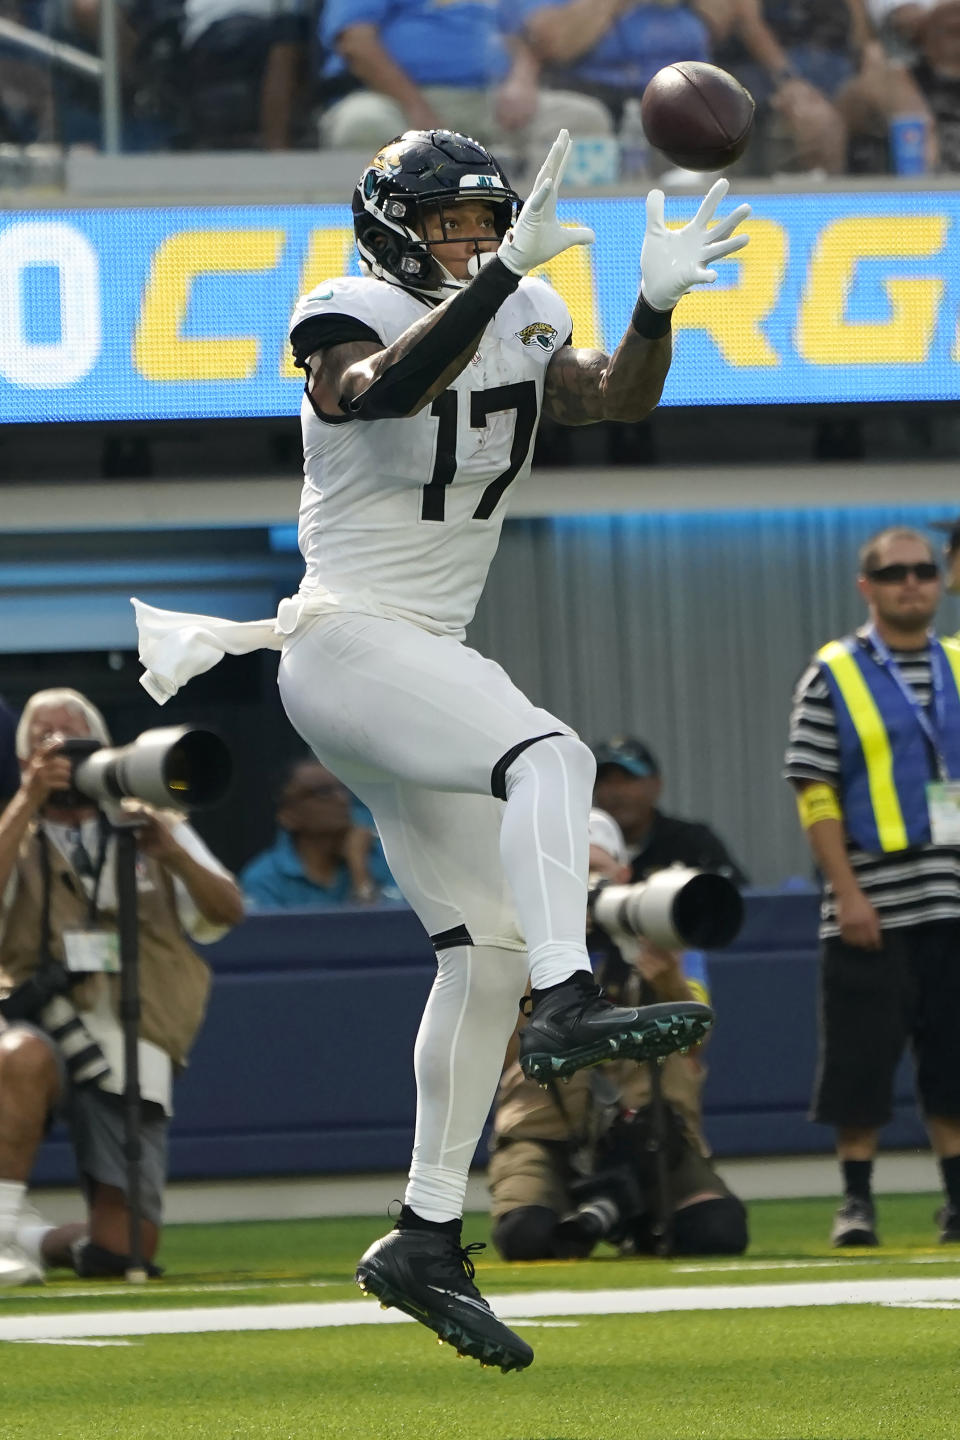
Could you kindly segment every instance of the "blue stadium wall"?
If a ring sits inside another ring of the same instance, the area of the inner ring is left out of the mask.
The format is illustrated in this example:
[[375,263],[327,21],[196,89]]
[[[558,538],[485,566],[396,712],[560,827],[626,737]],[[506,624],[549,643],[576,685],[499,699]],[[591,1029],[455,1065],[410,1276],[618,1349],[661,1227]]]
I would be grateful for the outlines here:
[[[212,1178],[406,1169],[412,1144],[415,1098],[412,1065],[413,1039],[434,971],[433,953],[415,917],[406,910],[370,912],[347,910],[319,915],[304,912],[255,917],[207,952],[216,977],[209,1013],[189,1069],[179,1083],[171,1147],[171,1174],[179,1178]],[[831,1132],[806,1120],[816,1055],[816,898],[813,894],[757,892],[748,895],[746,924],[734,946],[707,958],[717,1025],[706,1053],[705,1130],[719,1156],[827,1151]],[[895,1117],[882,1138],[890,1146],[922,1145],[925,1138],[914,1111],[906,1068],[898,1077]],[[42,1151],[34,1183],[64,1183],[74,1177],[66,1136],[56,1131]]]

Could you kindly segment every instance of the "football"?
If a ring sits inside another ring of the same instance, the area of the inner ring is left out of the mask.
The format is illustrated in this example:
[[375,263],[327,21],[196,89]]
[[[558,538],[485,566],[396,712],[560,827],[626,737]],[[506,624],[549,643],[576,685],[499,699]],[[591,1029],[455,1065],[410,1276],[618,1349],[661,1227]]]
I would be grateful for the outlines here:
[[694,61],[681,61],[665,67],[655,74],[644,89],[641,105],[643,127],[649,143],[661,151],[676,165],[695,171],[715,171],[729,166],[741,156],[749,141],[755,110],[753,97],[733,76],[711,64]]

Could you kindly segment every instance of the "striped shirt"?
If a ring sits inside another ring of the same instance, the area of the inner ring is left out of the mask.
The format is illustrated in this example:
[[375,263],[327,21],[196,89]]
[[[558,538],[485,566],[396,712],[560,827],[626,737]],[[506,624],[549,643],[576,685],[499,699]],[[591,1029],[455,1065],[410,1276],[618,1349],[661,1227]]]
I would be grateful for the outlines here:
[[[899,851],[875,854],[862,851],[848,840],[848,856],[860,887],[880,915],[882,927],[892,929],[946,919],[960,919],[960,848],[927,844]],[[841,773],[838,734],[832,696],[819,664],[814,662],[806,670],[795,689],[784,771],[787,780],[823,782],[839,790]],[[903,677],[926,709],[931,703],[932,680],[929,648],[919,651],[890,651]],[[831,887],[826,883],[822,900],[820,933],[822,938],[837,936],[836,905]],[[931,779],[937,778],[931,758]]]

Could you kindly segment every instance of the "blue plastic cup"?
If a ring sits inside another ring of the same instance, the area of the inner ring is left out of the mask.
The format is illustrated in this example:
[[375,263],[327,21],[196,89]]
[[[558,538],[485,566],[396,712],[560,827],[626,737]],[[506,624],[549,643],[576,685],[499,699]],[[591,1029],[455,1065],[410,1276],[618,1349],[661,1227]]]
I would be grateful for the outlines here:
[[893,171],[899,175],[921,175],[927,172],[926,148],[928,119],[925,115],[915,114],[896,115],[889,122],[890,153]]

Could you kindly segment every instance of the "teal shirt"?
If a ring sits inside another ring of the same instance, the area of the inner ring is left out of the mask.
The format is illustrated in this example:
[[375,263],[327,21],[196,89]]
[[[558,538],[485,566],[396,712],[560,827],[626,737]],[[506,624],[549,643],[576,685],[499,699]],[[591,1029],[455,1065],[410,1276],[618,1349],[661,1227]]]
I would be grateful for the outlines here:
[[[251,860],[240,873],[240,884],[248,903],[255,909],[335,908],[351,902],[351,885],[348,867],[343,863],[330,885],[321,885],[306,875],[290,833],[280,830],[272,846]],[[379,841],[375,841],[367,861],[370,877],[379,889],[381,901],[398,902],[402,897],[388,868]]]

